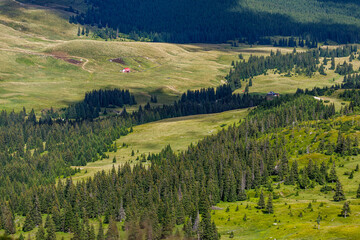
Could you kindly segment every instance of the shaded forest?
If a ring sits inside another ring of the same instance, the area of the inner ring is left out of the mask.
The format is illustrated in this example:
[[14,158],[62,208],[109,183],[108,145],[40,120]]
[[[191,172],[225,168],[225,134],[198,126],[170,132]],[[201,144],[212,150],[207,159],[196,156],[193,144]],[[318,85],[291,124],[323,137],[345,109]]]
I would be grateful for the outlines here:
[[126,1],[108,0],[103,1],[95,0],[88,0],[87,3],[89,7],[87,11],[70,17],[70,22],[90,25],[102,28],[110,28],[117,32],[129,34],[132,39],[146,38],[156,42],[193,43],[221,43],[231,40],[245,41],[252,44],[267,36],[294,36],[313,41],[324,41],[331,40],[340,43],[354,43],[359,41],[359,27],[353,25],[323,22],[319,23],[302,23],[294,21],[291,17],[285,15],[262,12],[255,12],[245,8],[230,10],[238,6],[238,2],[233,0],[219,1],[181,1],[177,0],[171,1],[157,0],[153,1],[145,0]]

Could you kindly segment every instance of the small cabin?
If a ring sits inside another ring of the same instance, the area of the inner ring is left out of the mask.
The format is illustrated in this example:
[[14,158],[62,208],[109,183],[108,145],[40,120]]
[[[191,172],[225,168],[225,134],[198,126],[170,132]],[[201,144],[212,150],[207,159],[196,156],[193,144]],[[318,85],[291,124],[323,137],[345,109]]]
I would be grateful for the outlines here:
[[278,93],[276,93],[272,91],[271,90],[268,94],[267,92],[266,99],[269,100],[273,100],[275,98],[280,96],[280,94]]
[[130,68],[125,68],[121,71],[124,73],[129,73],[130,72]]

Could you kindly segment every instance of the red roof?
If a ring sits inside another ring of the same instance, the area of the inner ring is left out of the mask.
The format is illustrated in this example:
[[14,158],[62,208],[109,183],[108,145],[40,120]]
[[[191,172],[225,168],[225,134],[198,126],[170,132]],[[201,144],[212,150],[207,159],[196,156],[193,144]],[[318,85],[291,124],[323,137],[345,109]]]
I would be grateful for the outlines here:
[[130,68],[124,68],[124,70],[129,71],[130,71]]

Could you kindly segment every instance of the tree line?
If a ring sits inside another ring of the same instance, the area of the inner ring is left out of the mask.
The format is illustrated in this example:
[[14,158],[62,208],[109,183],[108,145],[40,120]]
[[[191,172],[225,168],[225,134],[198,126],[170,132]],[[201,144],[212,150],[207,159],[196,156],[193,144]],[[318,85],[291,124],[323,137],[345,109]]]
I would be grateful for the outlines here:
[[70,106],[65,109],[65,119],[93,119],[99,117],[99,113],[101,112],[101,108],[118,107],[122,107],[125,105],[136,105],[136,101],[134,96],[127,90],[113,89],[108,90],[95,90],[86,93],[83,101],[76,104]]
[[[251,55],[247,61],[239,54],[240,59],[232,64],[232,68],[226,77],[228,83],[233,89],[241,87],[243,82],[247,79],[264,74],[265,76],[268,70],[275,69],[280,73],[287,73],[293,71],[298,74],[304,74],[309,77],[313,76],[317,70],[320,74],[327,75],[324,71],[326,64],[327,66],[328,58],[331,58],[331,69],[342,75],[353,73],[354,71],[352,64],[344,62],[342,65],[338,64],[335,70],[335,57],[347,57],[358,51],[357,46],[350,45],[348,46],[340,47],[335,49],[323,48],[319,48],[314,50],[310,50],[306,52],[298,52],[294,49],[293,53],[282,54],[280,50],[275,52],[271,51],[270,56],[265,57],[263,56],[255,56]],[[320,57],[324,58],[324,62],[320,64]]]

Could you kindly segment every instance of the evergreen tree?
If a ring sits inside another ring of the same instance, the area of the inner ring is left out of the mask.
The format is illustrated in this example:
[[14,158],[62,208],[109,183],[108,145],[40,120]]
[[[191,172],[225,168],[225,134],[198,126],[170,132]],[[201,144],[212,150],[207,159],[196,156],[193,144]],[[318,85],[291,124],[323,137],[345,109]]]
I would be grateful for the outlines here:
[[46,225],[46,231],[47,235],[46,236],[46,240],[56,240],[56,229],[53,219],[53,217],[49,217],[48,222],[47,220],[45,227]]
[[339,180],[336,182],[336,186],[335,193],[334,198],[333,196],[334,201],[341,201],[346,199],[344,194],[343,191],[342,186]]
[[333,56],[331,59],[331,65],[330,70],[335,70],[335,59]]
[[103,240],[105,239],[104,234],[104,232],[102,222],[103,221],[99,220],[99,228],[97,236],[97,240]]
[[28,213],[26,216],[25,221],[23,227],[23,231],[25,232],[32,231],[30,230],[34,229],[35,225],[32,218],[30,214]]
[[217,230],[215,224],[211,222],[211,216],[208,210],[206,213],[202,215],[202,219],[200,224],[201,228],[200,233],[200,239],[209,240],[215,240],[219,239],[218,236]]
[[357,193],[356,198],[360,198],[360,183],[359,186],[357,190]]
[[8,204],[4,204],[1,209],[1,212],[2,218],[0,223],[2,223],[3,229],[4,229],[6,234],[12,234],[16,233],[16,229],[15,225],[14,218],[13,214]]
[[106,234],[106,240],[118,240],[119,238],[119,232],[117,227],[116,222],[112,217],[110,220],[110,222],[108,228],[108,230]]
[[270,214],[272,214],[274,212],[273,207],[272,198],[272,194],[269,194],[269,197],[267,203],[266,208],[265,208],[267,213]]
[[41,225],[40,225],[38,230],[36,234],[36,240],[46,240],[44,227]]
[[261,191],[258,203],[258,206],[256,206],[260,209],[264,209],[265,207],[265,200],[264,196],[263,191]]
[[350,207],[350,202],[346,201],[343,206],[341,213],[341,217],[342,215],[345,219],[351,212]]
[[335,166],[335,162],[334,161],[328,178],[328,182],[336,182],[338,179],[336,172]]

